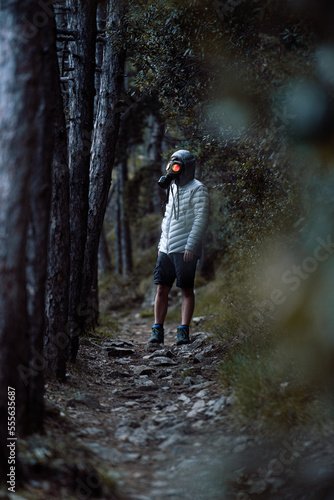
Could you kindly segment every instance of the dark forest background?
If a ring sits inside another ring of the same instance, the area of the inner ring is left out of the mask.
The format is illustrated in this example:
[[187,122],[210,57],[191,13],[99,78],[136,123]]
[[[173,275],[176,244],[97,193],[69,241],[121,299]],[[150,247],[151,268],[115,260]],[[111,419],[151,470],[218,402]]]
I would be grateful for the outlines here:
[[[333,185],[334,79],[333,3],[327,1],[221,0],[155,1],[128,0],[39,2],[1,0],[1,115],[2,121],[0,179],[0,391],[1,443],[7,442],[7,387],[16,388],[17,432],[22,435],[43,431],[44,374],[65,382],[67,364],[75,362],[81,337],[111,321],[113,312],[131,304],[150,316],[151,275],[156,255],[164,194],[156,185],[173,150],[188,148],[197,158],[197,176],[210,188],[211,216],[197,281],[197,315],[206,315],[206,325],[231,347],[220,373],[221,383],[234,388],[239,398],[239,414],[289,426],[332,412],[334,357],[333,316]],[[6,450],[2,445],[0,456],[1,478],[7,470]]]

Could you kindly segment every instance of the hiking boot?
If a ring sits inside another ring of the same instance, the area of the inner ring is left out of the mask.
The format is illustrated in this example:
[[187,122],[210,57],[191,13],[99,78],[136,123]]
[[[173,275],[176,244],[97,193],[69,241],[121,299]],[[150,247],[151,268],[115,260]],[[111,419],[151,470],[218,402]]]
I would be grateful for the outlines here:
[[187,326],[179,326],[177,330],[177,340],[176,345],[181,345],[188,344],[190,343],[189,332],[189,327]]
[[162,326],[153,326],[152,329],[152,335],[148,342],[148,344],[164,344],[164,330]]

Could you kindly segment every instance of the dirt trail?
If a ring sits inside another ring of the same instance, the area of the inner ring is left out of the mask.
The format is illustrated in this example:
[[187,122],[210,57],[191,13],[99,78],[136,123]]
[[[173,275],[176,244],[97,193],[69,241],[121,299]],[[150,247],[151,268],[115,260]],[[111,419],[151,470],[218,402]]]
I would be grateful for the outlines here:
[[231,442],[225,421],[231,401],[223,394],[216,381],[216,370],[222,356],[222,349],[208,333],[192,328],[192,344],[179,347],[175,345],[177,324],[165,330],[165,345],[158,348],[148,348],[147,341],[150,336],[151,325],[147,320],[134,316],[120,321],[119,338],[101,341],[94,339],[82,339],[77,363],[83,378],[73,372],[69,376],[68,383],[55,389],[50,381],[47,388],[49,399],[60,407],[73,422],[81,442],[117,471],[120,490],[124,497],[138,500],[193,499],[221,499],[224,488],[222,474],[226,477],[226,461],[231,452]]
[[[50,380],[47,386],[47,398],[60,408],[73,423],[72,437],[83,444],[118,474],[119,493],[117,497],[132,500],[211,500],[234,499],[238,500],[279,498],[294,499],[321,498],[296,494],[295,477],[298,463],[312,442],[299,435],[274,444],[254,434],[249,426],[238,429],[231,420],[231,409],[234,403],[233,397],[223,393],[216,380],[217,365],[224,356],[224,348],[208,333],[192,327],[192,344],[179,347],[175,346],[176,324],[165,330],[165,346],[147,349],[147,341],[150,336],[151,324],[134,312],[133,316],[119,320],[119,338],[101,341],[97,338],[82,339],[76,369],[71,371],[66,385],[55,385]],[[89,489],[77,490],[76,497],[82,500],[98,496],[92,480]],[[312,462],[315,454],[314,449],[306,455]],[[306,482],[302,473],[297,481]],[[328,466],[325,474],[333,472]],[[276,470],[271,467],[276,459]]]

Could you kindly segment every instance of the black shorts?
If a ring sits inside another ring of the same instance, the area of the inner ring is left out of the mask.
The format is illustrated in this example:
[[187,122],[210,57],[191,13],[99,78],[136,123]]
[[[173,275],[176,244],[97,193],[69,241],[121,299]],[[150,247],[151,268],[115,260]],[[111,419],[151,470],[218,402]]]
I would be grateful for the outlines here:
[[198,257],[194,256],[193,260],[188,262],[183,262],[184,254],[180,253],[167,254],[160,251],[154,271],[154,283],[168,286],[171,288],[174,282],[175,278],[177,278],[176,285],[181,288],[193,288],[194,286],[195,275]]

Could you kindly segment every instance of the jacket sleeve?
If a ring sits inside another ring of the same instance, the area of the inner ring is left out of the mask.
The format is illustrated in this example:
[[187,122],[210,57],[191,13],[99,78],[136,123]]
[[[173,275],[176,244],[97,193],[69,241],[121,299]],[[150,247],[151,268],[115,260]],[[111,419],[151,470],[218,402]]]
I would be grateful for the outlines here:
[[209,195],[208,190],[205,185],[201,185],[196,191],[193,197],[192,203],[194,208],[194,217],[193,222],[187,241],[185,249],[193,252],[193,251],[200,246],[209,221]]
[[165,212],[161,225],[161,232],[160,239],[158,245],[158,250],[166,251],[167,247],[168,234],[168,227],[170,223],[171,214],[172,210],[172,203],[171,196],[169,196],[169,198],[168,202],[166,206]]

